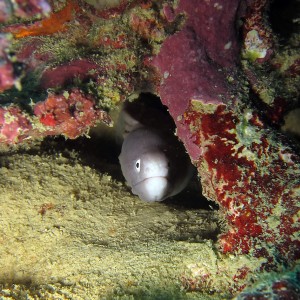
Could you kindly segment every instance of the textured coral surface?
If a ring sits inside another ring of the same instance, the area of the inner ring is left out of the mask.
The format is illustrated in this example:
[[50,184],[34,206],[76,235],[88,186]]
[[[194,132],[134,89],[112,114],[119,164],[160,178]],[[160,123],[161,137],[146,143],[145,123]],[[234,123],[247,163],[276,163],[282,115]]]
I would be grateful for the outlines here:
[[[300,163],[298,152],[281,133],[271,127],[263,113],[254,106],[253,98],[241,89],[243,79],[237,66],[238,52],[237,33],[235,29],[237,13],[245,17],[244,29],[246,33],[250,30],[262,29],[257,35],[265,38],[266,43],[264,47],[271,47],[265,28],[261,24],[266,3],[255,1],[250,3],[246,10],[239,7],[240,1],[231,2],[221,1],[217,4],[210,2],[181,1],[176,9],[176,13],[185,12],[188,20],[182,30],[172,36],[167,38],[154,62],[162,78],[158,91],[164,104],[167,105],[176,123],[178,136],[183,140],[190,155],[197,166],[201,179],[204,195],[218,203],[228,225],[227,231],[220,235],[218,243],[220,250],[224,253],[250,254],[251,256],[264,258],[259,270],[280,270],[284,266],[293,267],[300,257],[299,215],[300,183],[299,171]],[[246,278],[251,271],[245,266],[235,276],[236,285],[234,289],[244,288],[241,279]],[[254,59],[253,68],[260,68],[254,64],[262,64],[261,56]],[[286,94],[286,101],[294,101],[294,96]],[[249,62],[244,61],[245,72],[250,68]],[[271,106],[274,100],[269,103],[270,111],[274,112],[277,107]],[[271,119],[274,124],[281,116]],[[199,15],[198,11],[205,11],[206,14]],[[264,58],[267,59],[267,49]]]
[[[163,20],[154,10],[142,10],[152,6],[136,0],[128,4],[125,0],[116,7],[99,10],[84,1],[67,0],[60,3],[53,1],[47,10],[43,1],[34,2],[28,1],[28,12],[36,11],[30,6],[44,8],[46,16],[36,13],[37,20],[22,23],[15,17],[19,16],[15,10],[4,19],[10,25],[4,23],[0,39],[1,70],[0,81],[1,101],[8,105],[3,110],[2,114],[15,112],[17,119],[21,113],[29,125],[18,122],[19,127],[15,129],[13,138],[7,136],[4,130],[1,135],[1,143],[9,145],[17,144],[25,140],[32,140],[51,135],[64,135],[69,138],[75,138],[87,132],[89,128],[100,122],[112,125],[105,111],[114,107],[124,100],[143,84],[144,80],[148,77],[145,67],[147,58],[166,34],[162,24]],[[0,130],[7,125],[6,119],[2,117]],[[22,104],[23,112],[18,110],[18,105]],[[32,15],[28,13],[27,18]]]

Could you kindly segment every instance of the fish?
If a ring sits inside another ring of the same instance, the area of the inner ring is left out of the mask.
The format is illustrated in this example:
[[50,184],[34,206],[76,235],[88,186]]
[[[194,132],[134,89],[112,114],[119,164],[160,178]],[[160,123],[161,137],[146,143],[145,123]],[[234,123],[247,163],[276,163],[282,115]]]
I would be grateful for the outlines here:
[[151,107],[148,108],[143,105],[129,104],[123,106],[121,113],[121,120],[123,131],[123,141],[119,158],[122,172],[128,185],[131,189],[133,194],[137,195],[142,200],[148,202],[162,201],[179,193],[187,186],[195,170],[187,153],[183,145],[174,134],[174,127],[168,125],[170,117],[166,117],[159,109]]

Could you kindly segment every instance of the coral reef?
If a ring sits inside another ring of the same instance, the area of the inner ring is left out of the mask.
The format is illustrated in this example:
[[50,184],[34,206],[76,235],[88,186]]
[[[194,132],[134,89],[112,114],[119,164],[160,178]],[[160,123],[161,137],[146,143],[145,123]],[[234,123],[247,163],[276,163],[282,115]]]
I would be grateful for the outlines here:
[[[276,33],[271,27],[270,21],[272,14],[270,11],[270,1],[251,1],[247,7],[243,16],[245,20],[243,27],[243,34],[244,38],[242,48],[242,55],[244,59],[241,61],[242,65],[243,71],[250,85],[252,91],[256,97],[256,101],[260,103],[260,110],[268,120],[271,123],[276,126],[281,123],[285,114],[291,109],[299,104],[299,87],[300,83],[299,70],[299,61],[300,57],[299,50],[299,42],[297,36],[297,26],[288,33],[280,34],[280,32]],[[294,3],[290,2],[283,6],[287,12],[293,7]],[[276,1],[273,5],[278,10],[283,9]],[[274,25],[281,20],[273,20]],[[290,23],[294,22],[291,15]],[[269,18],[267,12],[271,15]]]
[[[0,24],[7,22],[16,17],[25,19],[39,15],[45,16],[51,11],[51,7],[46,0],[28,1],[21,1],[19,0],[13,1],[7,0],[9,1],[0,1]],[[18,76],[15,74],[17,70],[16,66],[18,65],[16,61],[11,57],[9,51],[11,40],[11,36],[2,32],[0,35],[0,92],[13,87],[14,85],[18,85]]]
[[[2,144],[15,145],[29,139],[33,140],[50,135],[57,135],[62,134],[69,138],[75,138],[87,132],[89,128],[102,121],[108,125],[113,125],[105,111],[113,108],[126,99],[137,89],[143,85],[149,75],[146,70],[147,58],[165,35],[163,21],[154,10],[145,11],[143,7],[151,7],[151,3],[128,3],[124,1],[117,6],[98,11],[95,7],[83,1],[75,1],[69,0],[64,3],[51,3],[51,12],[47,9],[44,2],[28,2],[28,6],[36,4],[36,7],[43,7],[48,15],[31,23],[17,22],[19,14],[14,10],[12,21],[2,27],[0,43],[1,67],[0,87],[2,103],[9,105],[2,108],[2,115],[9,113],[10,119],[2,117],[1,124],[2,132],[10,123],[12,118],[20,119],[20,115],[27,120],[25,123],[15,122],[14,127],[17,123],[21,126],[15,129],[14,138],[6,137],[5,133],[1,139]],[[129,12],[123,15],[125,11]]]
[[[191,0],[167,1],[122,1],[113,6],[105,8],[96,1],[56,1],[29,0],[21,5],[21,1],[1,1],[0,62],[0,142],[4,145],[14,146],[51,135],[61,135],[73,139],[84,134],[99,122],[112,126],[109,113],[127,99],[135,99],[140,92],[151,92],[158,95],[176,123],[177,133],[198,170],[204,195],[219,205],[220,218],[226,225],[217,242],[219,258],[227,262],[209,271],[202,260],[191,263],[181,277],[182,285],[191,291],[221,292],[223,288],[232,294],[236,294],[257,279],[257,272],[278,272],[287,272],[295,267],[300,260],[299,211],[300,187],[299,171],[300,163],[299,150],[279,130],[287,112],[299,106],[300,73],[299,34],[296,30],[287,37],[275,28],[277,1],[241,0],[215,2]],[[296,288],[282,277],[271,286],[277,295],[283,288],[292,295]],[[233,258],[238,261],[230,270],[228,263]],[[29,18],[32,22],[22,22],[22,18]],[[289,1],[286,6],[293,6],[293,1]],[[291,271],[293,279],[296,271]]]
[[38,15],[45,16],[49,14],[51,10],[51,6],[50,6],[48,1],[46,0],[29,0],[31,1],[14,0],[12,1],[10,0],[6,1],[1,1],[0,6],[1,10],[0,11],[0,22],[5,22],[16,17],[24,19],[35,17]]
[[9,37],[2,33],[0,35],[0,55],[1,59],[0,64],[0,92],[1,92],[12,87],[13,87],[16,82],[16,80],[14,74],[14,70],[13,65],[10,61],[7,53],[6,52],[7,47],[8,49],[9,43]]
[[299,267],[291,272],[289,272],[284,274],[279,277],[275,274],[271,274],[266,278],[262,278],[261,282],[258,283],[255,287],[251,289],[247,289],[238,295],[235,299],[237,300],[266,299],[288,299],[295,300],[299,299],[300,291],[300,278]]
[[[271,123],[278,125],[281,116],[268,118],[266,109],[257,107],[251,93],[257,92],[251,79],[253,76],[258,83],[261,77],[254,71],[249,75],[249,69],[257,70],[262,62],[264,72],[269,68],[266,62],[276,49],[270,39],[270,28],[266,29],[264,15],[268,2],[250,1],[246,7],[240,6],[240,1],[229,2],[219,0],[218,5],[210,2],[180,1],[175,13],[184,12],[187,16],[186,24],[179,32],[167,38],[153,63],[157,68],[162,79],[158,91],[162,101],[168,107],[177,127],[177,134],[184,142],[187,150],[197,166],[201,179],[204,195],[217,202],[228,226],[227,231],[220,235],[218,243],[222,253],[246,254],[263,259],[257,269],[261,271],[280,270],[286,266],[293,267],[300,258],[299,188],[300,184],[299,174],[300,160],[297,151],[281,133],[271,127]],[[243,69],[239,70],[237,63],[239,50],[238,37],[236,33],[236,15],[246,18],[243,24],[244,35],[243,54]],[[253,272],[246,264],[232,278],[235,284],[227,284],[233,293],[245,287],[243,280]],[[194,286],[208,281],[213,290],[215,283],[210,274],[199,268],[190,279]],[[275,108],[278,92],[268,104],[271,111],[283,112]],[[294,95],[285,93],[285,101],[295,102]],[[251,90],[245,89],[245,83],[249,78]],[[295,89],[300,77],[296,75],[293,85]],[[206,11],[205,15],[199,15],[198,11]],[[249,34],[252,35],[252,46]]]
[[99,119],[106,123],[109,127],[111,121],[106,112],[95,108],[95,104],[93,100],[85,96],[77,89],[74,89],[63,95],[56,95],[50,94],[44,102],[40,102],[35,105],[34,110],[35,115],[38,117],[40,122],[47,127],[46,131],[46,135],[55,135],[62,134],[69,138],[75,138],[81,135]]

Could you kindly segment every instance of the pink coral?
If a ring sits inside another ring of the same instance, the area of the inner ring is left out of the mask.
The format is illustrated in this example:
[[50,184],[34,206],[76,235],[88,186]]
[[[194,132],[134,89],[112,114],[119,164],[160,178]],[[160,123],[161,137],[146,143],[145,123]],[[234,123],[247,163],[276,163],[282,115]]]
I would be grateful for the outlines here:
[[67,93],[67,92],[63,95],[49,94],[47,98],[44,102],[40,102],[35,105],[34,110],[35,115],[39,118],[40,122],[45,126],[46,135],[55,135],[62,134],[69,138],[75,138],[87,132],[89,128],[100,120],[106,122],[109,126],[111,121],[107,114],[103,111],[96,108],[94,102],[91,97],[84,95],[79,89],[74,89]]
[[12,63],[9,59],[8,55],[10,42],[9,41],[9,36],[4,34],[0,34],[0,92],[2,92],[13,87],[14,86],[16,82],[16,78],[14,74],[14,68]]
[[11,106],[4,108],[0,108],[0,142],[8,144],[14,144],[22,142],[24,139],[28,138],[30,132],[32,128],[30,121],[24,113],[17,107],[13,106]]

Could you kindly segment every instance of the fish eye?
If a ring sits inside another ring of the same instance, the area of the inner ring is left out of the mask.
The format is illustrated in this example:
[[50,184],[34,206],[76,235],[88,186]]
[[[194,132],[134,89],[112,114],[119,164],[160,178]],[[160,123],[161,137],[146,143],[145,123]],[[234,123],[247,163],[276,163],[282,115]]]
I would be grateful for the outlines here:
[[140,165],[140,159],[138,159],[135,164],[135,169],[136,167],[137,172],[140,172],[140,167],[141,163]]

